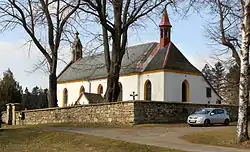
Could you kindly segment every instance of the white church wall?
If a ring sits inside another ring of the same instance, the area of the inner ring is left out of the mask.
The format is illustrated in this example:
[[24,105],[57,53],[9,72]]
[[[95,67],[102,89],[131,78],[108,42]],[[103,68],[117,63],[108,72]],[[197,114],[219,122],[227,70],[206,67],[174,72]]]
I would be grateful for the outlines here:
[[[130,76],[121,76],[119,79],[119,81],[122,85],[123,94],[122,95],[122,100],[124,101],[131,100],[134,98],[130,96],[130,93],[131,95],[134,90],[136,94],[137,93],[138,81],[138,75],[132,75]],[[103,87],[103,93],[102,95],[104,96],[107,86],[107,80],[105,79],[99,79],[97,80],[91,80],[91,93],[98,93],[98,86],[101,84]],[[138,100],[138,97],[136,97],[136,100]]]
[[165,100],[168,101],[181,101],[182,99],[182,82],[185,80],[187,80],[189,84],[190,90],[190,102],[197,103],[208,103],[208,101],[215,104],[217,99],[220,99],[212,89],[211,97],[212,96],[210,99],[206,97],[206,87],[210,87],[208,83],[206,82],[202,76],[191,75],[185,74],[175,73],[169,72],[165,72],[165,88],[166,86],[165,93]]
[[[178,73],[166,72],[153,72],[151,73],[147,73],[139,75],[121,76],[119,81],[122,85],[123,93],[123,101],[133,100],[133,97],[129,95],[134,92],[139,95],[134,98],[137,100],[144,100],[144,85],[147,80],[151,81],[152,87],[152,96],[151,100],[156,101],[181,101],[182,96],[181,93],[182,82],[187,79],[190,89],[190,101],[194,103],[206,103],[210,100],[210,103],[215,103],[219,97],[212,90],[212,96],[209,100],[206,96],[206,87],[210,87],[204,79],[200,76],[182,74]],[[68,105],[74,104],[74,103],[78,98],[80,94],[80,89],[82,85],[86,92],[94,93],[98,93],[98,86],[102,84],[103,90],[103,96],[107,88],[106,79],[96,79],[98,80],[83,81],[73,82],[58,84],[58,88],[57,92],[58,98],[58,104],[61,108],[63,105],[63,92],[65,88],[68,90]],[[79,103],[83,104],[89,104],[84,102],[85,100],[83,96]]]
[[[138,89],[138,79],[139,75],[131,75],[129,76],[121,76],[119,79],[119,81],[122,85],[123,94],[122,95],[122,100],[124,101],[133,100],[133,97],[129,95],[133,93],[134,90],[135,94],[139,94]],[[136,95],[135,100],[139,100],[139,96],[137,96]]]
[[102,85],[103,89],[103,93],[100,95],[104,96],[107,86],[107,84],[105,83],[107,83],[106,79],[98,79],[94,80],[90,80],[91,90],[92,91],[88,93],[96,93],[97,94],[98,93],[98,89],[99,85]]
[[144,100],[144,85],[147,80],[150,80],[152,87],[152,95],[151,100],[156,101],[164,101],[164,72],[152,72],[154,73],[149,73],[141,74],[140,77],[140,100]]
[[80,90],[81,86],[83,86],[85,90],[85,92],[89,92],[89,82],[87,81],[81,81],[77,82],[71,82],[67,83],[57,84],[57,94],[58,102],[58,106],[62,107],[63,105],[63,93],[64,89],[67,89],[68,93],[68,101],[67,105],[70,105],[75,103],[75,102],[78,98],[80,94]]

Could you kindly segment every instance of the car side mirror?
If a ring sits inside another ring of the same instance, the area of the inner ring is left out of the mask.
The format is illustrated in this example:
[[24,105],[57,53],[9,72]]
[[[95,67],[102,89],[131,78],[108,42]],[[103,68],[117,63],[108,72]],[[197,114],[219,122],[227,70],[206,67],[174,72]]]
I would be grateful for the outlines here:
[[215,113],[210,113],[211,116],[215,115],[213,114]]

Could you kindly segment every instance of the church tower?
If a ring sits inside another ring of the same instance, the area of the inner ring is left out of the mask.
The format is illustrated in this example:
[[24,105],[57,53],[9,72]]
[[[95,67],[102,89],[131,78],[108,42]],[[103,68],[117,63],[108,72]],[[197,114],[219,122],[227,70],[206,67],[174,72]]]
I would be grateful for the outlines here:
[[72,60],[73,62],[77,61],[77,60],[82,58],[82,45],[80,40],[78,36],[79,34],[80,33],[76,32],[76,36],[72,47]]
[[171,35],[171,27],[172,27],[169,20],[168,15],[166,8],[165,7],[163,14],[161,22],[159,26],[160,28],[160,48],[163,48],[168,45],[168,43],[172,40],[170,39]]

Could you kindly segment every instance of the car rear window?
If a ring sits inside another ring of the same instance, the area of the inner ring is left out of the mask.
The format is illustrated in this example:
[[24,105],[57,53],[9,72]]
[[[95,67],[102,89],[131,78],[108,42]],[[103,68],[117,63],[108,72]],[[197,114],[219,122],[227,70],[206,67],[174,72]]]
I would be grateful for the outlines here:
[[224,110],[220,109],[218,109],[218,114],[224,114]]

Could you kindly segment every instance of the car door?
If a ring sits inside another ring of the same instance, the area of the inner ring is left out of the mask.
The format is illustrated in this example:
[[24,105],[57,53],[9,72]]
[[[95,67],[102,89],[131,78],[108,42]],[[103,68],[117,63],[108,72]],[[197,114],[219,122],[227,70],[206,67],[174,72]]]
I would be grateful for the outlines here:
[[225,119],[225,113],[223,109],[218,109],[218,123],[224,123]]
[[211,123],[218,123],[219,122],[218,115],[218,111],[219,110],[215,109],[211,111],[213,112],[210,113],[210,119]]

